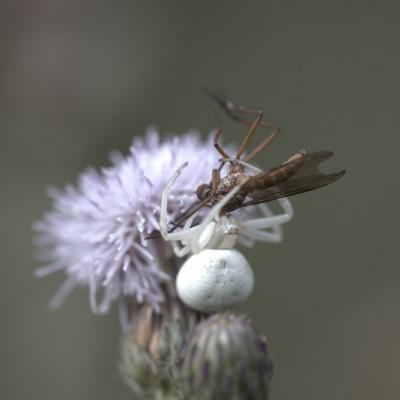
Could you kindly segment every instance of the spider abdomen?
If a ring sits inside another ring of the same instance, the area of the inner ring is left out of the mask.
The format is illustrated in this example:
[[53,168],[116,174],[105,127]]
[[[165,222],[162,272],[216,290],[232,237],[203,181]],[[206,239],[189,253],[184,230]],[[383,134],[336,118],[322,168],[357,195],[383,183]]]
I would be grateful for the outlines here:
[[191,256],[183,265],[179,271],[177,276],[176,283],[178,295],[185,304],[196,310],[204,312],[213,312],[223,310],[242,302],[251,294],[254,284],[254,278],[252,270],[249,264],[242,254],[236,250],[232,249],[205,249],[200,252]]

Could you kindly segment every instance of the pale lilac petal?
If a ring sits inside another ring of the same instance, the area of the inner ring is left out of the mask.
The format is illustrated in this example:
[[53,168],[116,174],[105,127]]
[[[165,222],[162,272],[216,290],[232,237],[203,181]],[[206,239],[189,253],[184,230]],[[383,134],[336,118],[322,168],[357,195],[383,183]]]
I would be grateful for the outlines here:
[[214,150],[211,137],[204,143],[196,132],[190,132],[184,135],[172,137],[162,143],[156,128],[150,128],[144,138],[136,138],[133,142],[129,155],[125,157],[116,151],[110,155],[111,165],[98,171],[88,167],[79,177],[76,185],[67,185],[63,190],[51,188],[48,192],[53,201],[53,209],[33,226],[38,233],[37,241],[43,266],[35,274],[40,277],[62,269],[67,275],[67,281],[51,303],[58,306],[76,285],[88,286],[92,310],[97,313],[106,313],[114,301],[125,295],[151,305],[158,311],[164,299],[162,284],[171,277],[161,267],[150,240],[146,240],[146,236],[158,227],[158,216],[162,191],[169,179],[182,163],[188,161],[189,165],[182,173],[172,194],[170,218],[174,219],[195,200],[195,189],[200,183],[209,182],[211,170],[218,164],[219,154]]

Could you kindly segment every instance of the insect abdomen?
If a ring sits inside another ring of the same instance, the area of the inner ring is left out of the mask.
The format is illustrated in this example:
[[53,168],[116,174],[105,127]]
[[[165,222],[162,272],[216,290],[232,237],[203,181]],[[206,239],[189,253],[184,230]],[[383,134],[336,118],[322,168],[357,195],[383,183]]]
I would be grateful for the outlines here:
[[247,195],[247,192],[239,191],[226,205],[223,209],[224,212],[230,212],[238,208],[240,208],[241,205],[244,201]]
[[292,176],[297,173],[302,166],[304,162],[305,158],[305,151],[299,151],[289,158],[285,163],[278,167],[272,170],[266,172],[255,178],[250,180],[246,187],[249,191],[256,190],[260,190],[270,186],[272,186],[285,181]]

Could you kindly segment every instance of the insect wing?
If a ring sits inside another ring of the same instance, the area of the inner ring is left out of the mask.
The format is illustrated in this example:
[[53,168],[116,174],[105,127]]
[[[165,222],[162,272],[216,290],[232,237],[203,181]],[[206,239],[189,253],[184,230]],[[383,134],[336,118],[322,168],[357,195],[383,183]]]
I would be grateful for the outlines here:
[[[283,197],[291,196],[320,188],[330,184],[341,178],[344,174],[345,170],[336,173],[326,174],[322,173],[319,169],[319,164],[333,155],[331,151],[320,151],[306,154],[302,164],[298,171],[286,180],[261,190],[248,193],[250,200],[244,202],[241,207],[268,202]],[[286,163],[281,166],[265,172],[255,177],[257,179],[266,179],[269,174],[274,173],[281,168],[291,163]]]

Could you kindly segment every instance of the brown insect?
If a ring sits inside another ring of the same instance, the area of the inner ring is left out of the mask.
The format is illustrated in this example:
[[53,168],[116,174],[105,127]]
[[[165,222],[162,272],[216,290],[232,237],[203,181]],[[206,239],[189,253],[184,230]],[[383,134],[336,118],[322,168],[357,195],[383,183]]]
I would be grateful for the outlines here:
[[[271,201],[283,197],[291,196],[320,188],[336,181],[344,175],[345,169],[335,173],[324,174],[319,169],[319,165],[334,154],[330,151],[319,151],[307,153],[303,149],[298,151],[282,164],[277,167],[264,171],[253,166],[249,163],[262,151],[269,146],[278,135],[279,131],[275,124],[262,121],[263,111],[238,106],[223,97],[205,88],[207,93],[230,118],[249,127],[235,157],[230,157],[220,144],[219,139],[221,132],[220,125],[214,135],[214,146],[221,156],[221,163],[218,169],[212,169],[211,182],[199,185],[196,192],[199,201],[187,210],[173,225],[172,232],[199,209],[205,206],[210,207],[217,203],[231,190],[238,185],[242,185],[240,189],[225,206],[222,210],[223,213],[228,213],[237,209]],[[260,127],[270,128],[274,130],[255,149],[242,159],[243,154],[250,144],[256,131]],[[221,172],[225,163],[229,164],[226,176],[221,177]],[[249,120],[245,116],[255,116],[254,121]]]
[[[262,122],[263,111],[238,106],[223,97],[205,89],[208,94],[212,97],[227,115],[238,122],[250,126],[234,158],[230,157],[219,143],[219,139],[221,132],[221,126],[217,129],[214,135],[214,145],[216,149],[222,156],[220,168],[212,170],[211,183],[201,185],[197,188],[196,193],[200,203],[196,204],[183,218],[185,219],[202,206],[212,206],[234,187],[242,183],[241,189],[223,209],[224,212],[230,212],[236,209],[274,200],[313,190],[327,185],[336,181],[344,175],[345,170],[334,173],[326,174],[319,171],[319,164],[334,154],[330,151],[319,151],[306,154],[305,150],[299,150],[280,166],[264,171],[259,170],[249,164],[261,151],[268,147],[277,136],[280,130],[274,124]],[[258,127],[273,128],[273,132],[245,158],[241,160],[242,155],[249,145]],[[221,179],[221,170],[225,162],[229,162],[228,173]],[[244,118],[240,114],[256,116],[253,122]],[[247,168],[257,172],[250,175],[246,172]]]

